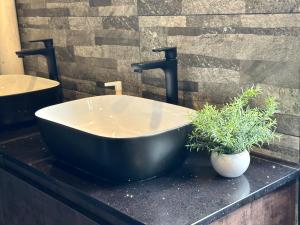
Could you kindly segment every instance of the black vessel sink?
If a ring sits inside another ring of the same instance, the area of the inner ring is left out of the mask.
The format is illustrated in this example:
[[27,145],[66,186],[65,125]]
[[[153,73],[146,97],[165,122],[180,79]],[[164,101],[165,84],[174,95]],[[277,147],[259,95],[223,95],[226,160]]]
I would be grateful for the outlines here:
[[50,105],[57,104],[60,99],[60,83],[52,80],[38,77],[26,75],[0,75],[0,129],[18,123],[31,121],[35,119],[34,113],[39,109]]
[[107,95],[82,99],[47,107],[36,112],[40,129],[45,141],[53,153],[60,159],[75,166],[88,171],[101,178],[115,182],[119,182],[148,179],[158,176],[180,165],[184,159],[187,151],[185,147],[187,136],[191,130],[191,126],[189,122],[188,114],[194,111],[188,108],[142,98],[122,95],[122,96]]

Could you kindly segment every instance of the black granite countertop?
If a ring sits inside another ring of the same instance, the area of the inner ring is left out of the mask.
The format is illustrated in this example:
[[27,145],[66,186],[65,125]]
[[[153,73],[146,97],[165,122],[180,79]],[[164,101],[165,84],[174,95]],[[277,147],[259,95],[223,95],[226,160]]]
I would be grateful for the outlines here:
[[54,158],[45,145],[37,129],[33,126],[24,128],[17,131],[12,130],[2,131],[0,135],[0,150],[2,155],[1,166],[25,179],[29,182],[102,224],[123,224],[172,225],[207,224],[260,197],[296,179],[299,173],[299,166],[284,163],[252,156],[250,167],[244,175],[235,179],[226,179],[218,176],[211,166],[207,156],[197,153],[191,153],[183,165],[175,171],[162,177],[147,181],[130,183],[119,185],[106,183],[72,167],[63,164]]

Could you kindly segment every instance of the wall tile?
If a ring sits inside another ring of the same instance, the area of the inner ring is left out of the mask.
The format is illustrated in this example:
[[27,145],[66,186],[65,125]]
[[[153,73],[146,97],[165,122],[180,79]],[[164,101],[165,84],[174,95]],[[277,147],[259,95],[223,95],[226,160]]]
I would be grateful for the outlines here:
[[68,18],[69,22],[69,25],[71,30],[101,30],[103,27],[102,22],[102,18],[100,17],[70,17]]
[[[264,148],[267,149],[272,149],[272,153],[268,153],[272,155],[273,154],[279,158],[288,160],[294,162],[298,162],[299,160],[299,154],[300,138],[298,137],[290,136],[282,134],[280,135],[280,139],[276,139],[274,142],[269,145],[265,145]],[[262,150],[257,150],[260,151]]]
[[75,58],[75,62],[78,64],[82,63],[83,64],[88,64],[89,66],[97,69],[97,67],[109,69],[113,69],[116,70],[118,65],[117,60],[113,58],[102,58],[84,57],[76,56]]
[[88,30],[90,31],[84,30],[67,30],[67,46],[72,46],[76,45],[85,46],[91,46],[95,45],[95,34],[93,30]]
[[89,0],[89,3],[91,7],[98,6],[108,6],[112,4],[112,0]]
[[221,83],[209,82],[200,82],[199,85],[199,93],[203,102],[209,102],[209,103],[213,102],[217,104],[223,104],[230,101],[231,99],[241,93],[242,90],[240,86],[234,82]]
[[67,3],[74,2],[72,3],[82,2],[86,2],[89,0],[43,0],[46,1],[48,3]]
[[139,32],[131,30],[117,29],[105,29],[101,30],[97,30],[96,29],[95,34],[97,37],[114,38],[122,38],[126,39],[139,40]]
[[52,29],[68,29],[69,27],[69,22],[68,18],[64,17],[51,17],[49,20],[49,28]]
[[182,0],[167,0],[163,1],[151,0],[139,0],[137,1],[138,7],[138,14],[141,15],[145,16],[158,15],[180,15],[181,13],[181,8]]
[[298,14],[258,14],[253,15],[241,15],[240,17],[242,26],[246,27],[250,27],[273,28],[287,28],[292,27],[290,28],[296,27],[300,27],[300,15]]
[[31,40],[40,39],[44,39],[49,37],[50,31],[49,29],[41,29],[29,28],[25,28],[20,30],[20,34],[22,42],[27,42]]
[[241,84],[252,84],[261,83],[269,85],[273,85],[279,87],[296,89],[300,87],[300,82],[299,75],[300,67],[299,63],[300,57],[298,57],[293,59],[286,62],[274,62],[257,60],[253,61],[247,61],[241,62],[240,66],[241,76],[241,81],[240,79]]
[[240,76],[240,75],[239,71],[221,68],[208,68],[196,67],[188,66],[188,67],[179,65],[179,78],[183,80],[189,80],[197,82],[203,82],[223,84],[230,83],[234,83],[239,84]]
[[242,26],[241,15],[213,15],[215,16],[209,15],[188,15],[190,16],[186,16],[187,20],[187,26],[189,27],[202,28],[213,28],[222,27],[220,28],[227,27],[240,27]]
[[[263,96],[274,96],[277,99],[278,103],[279,113],[284,114],[286,114],[296,116],[300,116],[300,89],[284,88],[279,87],[271,85],[262,84],[258,84],[258,86],[262,88],[263,92]],[[258,101],[259,105],[263,101],[263,97]]]
[[137,0],[111,0],[112,5],[137,5]]
[[69,46],[67,47],[57,47],[55,48],[56,52],[56,54],[57,60],[61,61],[70,62],[74,61],[75,57],[74,59],[74,48],[73,46]]
[[[214,57],[203,55],[189,54],[185,54],[179,53],[178,56],[179,60],[179,64],[183,65],[184,66],[196,67],[207,68],[220,68],[229,70],[238,71],[240,70],[240,64],[241,60],[235,59],[228,59],[224,58]],[[223,73],[226,70],[222,70]]]
[[153,17],[141,16],[139,18],[139,26],[142,27],[185,27],[186,25],[186,17],[182,16],[157,16]]
[[138,31],[138,18],[135,16],[130,16],[128,17],[122,16],[118,17],[104,17],[103,20],[103,27],[106,29],[121,29]]
[[245,13],[246,9],[246,4],[244,0],[182,0],[182,14],[186,15],[199,14],[228,14]]
[[276,114],[277,124],[277,132],[280,133],[288,135],[300,137],[300,117],[286,114]]
[[49,28],[49,24],[50,18],[48,17],[19,17],[18,19],[19,23],[19,27],[22,28],[39,28],[37,29]]
[[112,45],[129,46],[139,46],[139,40],[130,39],[118,38],[110,38],[100,37],[96,37],[95,40],[95,44],[98,45]]
[[39,9],[24,9],[21,14],[21,16],[26,17],[26,16],[35,17],[35,16],[42,17],[54,17],[65,16],[69,16],[70,14],[69,10],[64,8],[53,8],[49,9],[41,8]]
[[137,47],[128,46],[108,45],[104,45],[102,46],[76,46],[74,47],[76,56],[86,57],[107,58],[115,58],[120,59],[133,58],[137,58],[139,52],[139,48]]
[[49,32],[48,37],[49,37],[53,38],[54,42],[55,47],[56,46],[65,47],[67,46],[67,31],[63,29],[64,30],[52,29],[47,32]]
[[163,27],[152,27],[148,28],[140,28],[140,53],[143,61],[150,60],[152,60],[162,58],[164,54],[162,53],[156,53],[152,52],[152,49],[167,46],[167,38],[166,34],[167,30]]
[[299,6],[300,2],[296,0],[271,0],[267,1],[261,0],[247,0],[246,3],[246,12],[249,13],[281,13],[298,12],[299,10]]
[[98,10],[99,16],[133,16],[137,15],[137,9],[135,5],[119,5],[117,6],[111,6],[99,7]]
[[59,62],[59,70],[61,75],[64,76],[75,79],[79,79],[95,81],[100,81],[105,82],[112,81],[113,78],[118,78],[118,72],[116,69],[112,68],[98,68],[94,66],[93,62],[90,63],[88,60],[88,63],[83,64],[79,66],[78,63],[74,62]]
[[52,8],[58,8],[67,9],[69,12],[70,16],[98,16],[98,12],[97,8],[92,8],[90,7],[88,2],[86,1],[72,1],[67,2],[63,1],[64,2],[49,2],[46,4],[47,8],[51,9]]

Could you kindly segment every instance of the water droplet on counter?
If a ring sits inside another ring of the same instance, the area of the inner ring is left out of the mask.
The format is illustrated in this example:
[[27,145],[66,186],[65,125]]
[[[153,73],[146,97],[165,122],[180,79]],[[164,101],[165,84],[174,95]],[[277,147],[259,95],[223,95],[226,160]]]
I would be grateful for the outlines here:
[[125,197],[129,198],[133,198],[135,196],[131,194],[129,194],[127,193]]

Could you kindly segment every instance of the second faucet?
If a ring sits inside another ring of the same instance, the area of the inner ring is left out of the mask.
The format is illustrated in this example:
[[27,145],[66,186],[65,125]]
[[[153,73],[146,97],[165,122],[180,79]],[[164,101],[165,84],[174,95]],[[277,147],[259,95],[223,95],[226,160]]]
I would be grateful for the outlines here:
[[135,73],[136,72],[141,72],[144,70],[157,69],[161,69],[163,70],[165,74],[166,86],[166,101],[169,103],[174,104],[178,104],[178,86],[177,63],[178,65],[177,58],[177,48],[175,47],[168,47],[164,48],[160,48],[151,50],[154,52],[160,52],[164,51],[165,53],[165,59],[145,62],[135,63],[131,65]]

